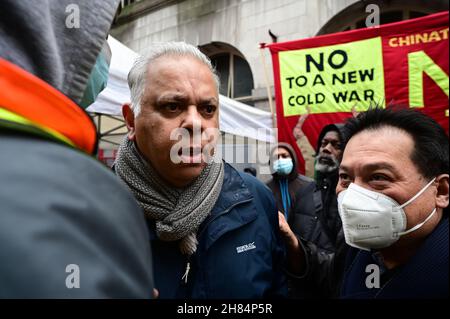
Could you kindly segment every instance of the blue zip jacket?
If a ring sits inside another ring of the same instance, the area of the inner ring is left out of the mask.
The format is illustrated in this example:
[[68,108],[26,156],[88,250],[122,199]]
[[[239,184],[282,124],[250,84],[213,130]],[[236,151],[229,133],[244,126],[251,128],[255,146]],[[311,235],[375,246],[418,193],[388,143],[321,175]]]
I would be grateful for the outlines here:
[[[197,252],[189,258],[180,253],[178,242],[167,242],[159,240],[156,235],[154,220],[148,220],[154,265],[155,288],[159,289],[160,299],[176,298],[183,299],[260,298],[283,297],[287,295],[286,281],[283,272],[284,264],[284,247],[278,229],[278,215],[273,196],[269,189],[250,174],[240,173],[225,162],[224,180],[221,193],[208,218],[202,223],[197,234],[198,243]],[[185,279],[181,279],[187,271],[189,261],[189,270]]]

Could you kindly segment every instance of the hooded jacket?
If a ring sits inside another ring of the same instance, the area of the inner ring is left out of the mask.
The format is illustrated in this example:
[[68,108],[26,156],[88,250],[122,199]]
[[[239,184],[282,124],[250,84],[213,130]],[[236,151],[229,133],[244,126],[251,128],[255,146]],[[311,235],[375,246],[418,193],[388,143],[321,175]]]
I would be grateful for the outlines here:
[[[151,298],[153,285],[150,248],[143,215],[133,197],[110,170],[92,158],[97,146],[95,125],[84,110],[77,105],[81,100],[89,75],[107,35],[118,1],[84,2],[74,4],[71,0],[23,1],[0,1],[0,119],[0,179],[3,185],[0,189],[0,298]],[[79,25],[71,20],[80,18]]]
[[[289,210],[287,220],[289,225],[292,230],[300,240],[312,244],[319,252],[330,254],[334,252],[334,242],[329,238],[320,218],[323,208],[320,190],[313,180],[301,175],[297,171],[297,159],[293,149],[288,143],[280,143],[272,150],[271,155],[279,147],[286,149],[290,154],[294,164],[292,172],[286,177],[280,176],[275,172],[272,179],[267,184],[274,194],[277,204],[278,211],[284,212],[280,187],[280,180],[284,178],[288,180],[288,186],[291,199],[291,206]],[[329,297],[328,292],[322,291],[315,281],[308,278],[301,278],[294,276],[288,272],[290,279],[290,296],[294,298],[312,298]]]
[[287,179],[291,205],[287,214],[288,216],[287,220],[293,231],[306,240],[314,242],[320,247],[326,250],[332,250],[334,246],[330,244],[330,240],[322,229],[322,226],[319,220],[319,215],[322,209],[320,192],[316,186],[315,182],[311,179],[298,173],[297,169],[298,161],[294,149],[288,143],[280,143],[272,150],[271,154],[273,154],[277,148],[282,147],[288,151],[293,161],[293,170],[287,177],[281,176],[275,172],[272,175],[272,179],[266,184],[272,191],[276,200],[278,210],[285,214],[280,187],[280,180]]

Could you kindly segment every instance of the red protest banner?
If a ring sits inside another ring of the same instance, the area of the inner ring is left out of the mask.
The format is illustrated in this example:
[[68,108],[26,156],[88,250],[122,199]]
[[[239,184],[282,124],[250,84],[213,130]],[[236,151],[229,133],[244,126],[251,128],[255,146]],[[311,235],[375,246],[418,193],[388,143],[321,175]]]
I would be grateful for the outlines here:
[[320,131],[327,124],[344,122],[351,114],[352,107],[356,107],[356,111],[366,110],[373,102],[387,108],[391,104],[400,104],[406,107],[415,108],[429,115],[441,124],[448,134],[449,58],[449,44],[448,35],[449,12],[444,12],[424,17],[370,28],[355,30],[300,40],[266,45],[270,49],[272,56],[275,85],[278,133],[279,141],[290,143],[296,151],[300,161],[300,172],[304,172],[304,161],[297,146],[292,132],[301,114],[305,114],[309,104],[310,114],[303,126],[303,131],[315,149]]

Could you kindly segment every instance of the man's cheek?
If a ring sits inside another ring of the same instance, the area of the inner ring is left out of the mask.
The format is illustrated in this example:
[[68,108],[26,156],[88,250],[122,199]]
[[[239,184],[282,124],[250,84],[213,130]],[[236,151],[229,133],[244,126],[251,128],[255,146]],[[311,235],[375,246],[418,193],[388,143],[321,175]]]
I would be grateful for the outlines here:
[[159,147],[159,152],[158,156],[166,161],[170,161],[171,157],[171,153],[175,147],[173,146],[176,146],[177,142],[176,140],[171,140],[169,136],[168,135],[165,139],[161,136],[158,137]]

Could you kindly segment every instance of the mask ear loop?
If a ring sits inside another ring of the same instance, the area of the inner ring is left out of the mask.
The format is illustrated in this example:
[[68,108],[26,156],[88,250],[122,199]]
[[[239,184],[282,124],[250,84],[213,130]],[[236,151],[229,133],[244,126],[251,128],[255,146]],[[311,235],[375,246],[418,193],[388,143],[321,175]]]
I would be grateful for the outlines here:
[[438,209],[434,208],[431,214],[421,223],[408,230],[404,232],[400,232],[399,234],[400,236],[403,235],[407,234],[416,230],[422,226],[434,215],[437,210]]
[[[422,226],[437,212],[436,206],[431,213],[429,215],[422,223],[418,224],[412,228],[406,231],[398,233],[401,236],[407,234],[416,230]],[[409,204],[422,194],[435,180],[437,178],[435,177],[420,191],[418,193],[405,203],[400,206],[400,208],[402,208]]]
[[401,208],[402,208],[406,206],[412,202],[422,194],[435,180],[437,178],[435,177],[424,187],[415,195],[409,200],[403,204],[398,207]]

